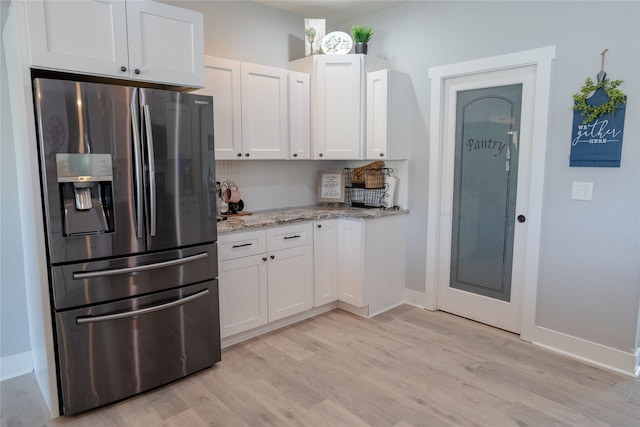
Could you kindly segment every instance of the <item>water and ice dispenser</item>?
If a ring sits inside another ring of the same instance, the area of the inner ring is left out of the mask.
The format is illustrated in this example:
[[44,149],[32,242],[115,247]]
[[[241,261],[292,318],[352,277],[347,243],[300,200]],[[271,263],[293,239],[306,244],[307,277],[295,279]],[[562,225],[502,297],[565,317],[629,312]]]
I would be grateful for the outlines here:
[[106,233],[114,231],[112,186],[113,179],[112,158],[110,154],[96,154],[56,153],[57,177],[62,199],[64,235],[67,236]]

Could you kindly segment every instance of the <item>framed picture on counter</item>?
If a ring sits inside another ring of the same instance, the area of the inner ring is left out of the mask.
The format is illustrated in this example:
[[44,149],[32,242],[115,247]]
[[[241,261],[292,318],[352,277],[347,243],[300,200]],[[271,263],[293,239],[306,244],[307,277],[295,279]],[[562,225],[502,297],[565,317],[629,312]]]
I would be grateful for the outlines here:
[[342,170],[318,170],[317,189],[317,202],[334,203],[339,203],[344,202],[345,196],[345,180]]

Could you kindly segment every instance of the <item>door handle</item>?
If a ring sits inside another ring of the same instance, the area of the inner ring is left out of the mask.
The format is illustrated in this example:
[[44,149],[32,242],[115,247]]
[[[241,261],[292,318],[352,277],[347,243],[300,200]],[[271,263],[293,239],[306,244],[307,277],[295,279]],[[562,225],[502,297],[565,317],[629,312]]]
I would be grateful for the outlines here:
[[141,315],[181,305],[209,294],[209,290],[205,289],[195,294],[163,304],[142,309],[140,309],[128,312],[116,313],[107,315],[88,317],[79,317],[75,320],[78,325],[82,324],[113,320]]
[[141,161],[140,136],[140,131],[137,104],[133,103],[131,105],[131,117],[133,140],[133,160],[134,166],[135,188],[136,218],[136,235],[138,238],[142,238],[143,220],[143,201],[142,197],[143,193],[142,172],[140,163]]
[[156,224],[157,220],[156,213],[156,193],[155,170],[155,164],[154,147],[150,114],[149,105],[144,105],[143,109],[145,121],[145,129],[147,137],[147,150],[148,166],[149,190],[150,236],[156,236]]
[[73,272],[73,279],[76,280],[107,276],[119,275],[120,274],[125,274],[172,266],[183,264],[208,257],[208,252],[203,252],[198,254],[192,255],[182,258],[165,261],[137,266],[106,270],[102,270],[86,272]]
[[520,223],[524,223],[526,221],[526,217],[523,215],[518,215],[517,217],[517,221]]

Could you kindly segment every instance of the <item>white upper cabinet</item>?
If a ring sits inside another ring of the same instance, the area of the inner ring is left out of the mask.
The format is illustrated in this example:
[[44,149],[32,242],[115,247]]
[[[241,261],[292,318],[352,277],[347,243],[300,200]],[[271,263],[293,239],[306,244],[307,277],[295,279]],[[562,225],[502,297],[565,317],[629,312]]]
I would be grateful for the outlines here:
[[26,2],[31,62],[33,67],[94,75],[120,78],[191,87],[202,87],[204,83],[204,41],[203,18],[201,13],[147,0],[126,1],[120,0],[79,0],[75,1],[34,0]]
[[279,68],[241,62],[242,121],[242,134],[243,156],[250,159],[285,159],[289,158],[288,147],[288,115],[287,80],[288,70]]
[[366,130],[366,157],[370,159],[375,158],[385,159],[387,155],[388,129],[388,102],[389,70],[379,70],[373,72],[367,73],[366,94],[367,109]]
[[362,64],[359,56],[327,55],[312,57],[316,60],[315,91],[316,97],[314,107],[315,130],[314,137],[314,157],[325,159],[359,159],[361,155],[361,148],[362,134],[361,130],[362,116],[361,99],[362,93],[361,80]]
[[404,74],[385,69],[368,72],[366,76],[366,159],[396,160],[408,158],[408,76]]
[[291,159],[311,159],[310,142],[310,79],[309,74],[293,71],[289,71],[289,85],[288,89],[289,93],[289,153]]
[[222,160],[235,159],[242,156],[242,112],[241,105],[242,101],[241,90],[240,62],[226,59],[206,56],[205,61],[205,87],[195,93],[213,96],[214,100],[214,128],[215,156],[216,160]]
[[288,70],[227,59],[207,56],[205,60],[205,87],[195,93],[214,96],[214,125],[215,155],[217,160],[246,159],[285,159],[289,158],[288,101]]
[[[363,159],[368,157],[365,148],[366,124],[368,113],[366,79],[369,72],[380,70],[388,72],[388,61],[357,54],[355,55],[313,55],[289,63],[289,69],[311,73],[311,135],[312,159],[331,159],[344,160]],[[382,98],[377,98],[374,103],[376,110],[373,114],[377,117],[388,117]],[[379,85],[376,85],[376,96],[383,94]]]
[[362,157],[363,115],[362,96],[363,92],[362,71],[363,73],[362,55],[314,55],[294,61],[289,64],[290,69],[311,74],[311,135],[312,159],[358,159]]
[[129,48],[129,68],[131,77],[147,81],[158,82],[176,83],[193,87],[204,87],[204,40],[203,17],[201,13],[157,2],[133,0],[127,2],[127,16]]

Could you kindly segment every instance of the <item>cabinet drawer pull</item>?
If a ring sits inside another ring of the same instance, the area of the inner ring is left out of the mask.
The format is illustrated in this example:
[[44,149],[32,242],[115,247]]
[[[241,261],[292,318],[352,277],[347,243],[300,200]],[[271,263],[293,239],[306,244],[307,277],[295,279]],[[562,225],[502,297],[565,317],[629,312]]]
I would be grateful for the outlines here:
[[233,249],[238,248],[249,246],[253,245],[251,244],[253,243],[242,243],[244,244],[233,245],[232,247]]
[[285,240],[293,239],[302,237],[299,235],[295,235],[293,236],[285,236],[284,239]]

